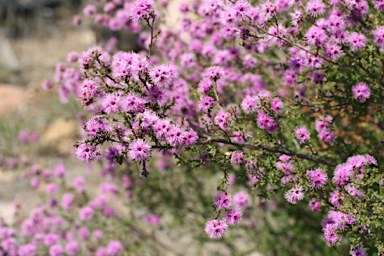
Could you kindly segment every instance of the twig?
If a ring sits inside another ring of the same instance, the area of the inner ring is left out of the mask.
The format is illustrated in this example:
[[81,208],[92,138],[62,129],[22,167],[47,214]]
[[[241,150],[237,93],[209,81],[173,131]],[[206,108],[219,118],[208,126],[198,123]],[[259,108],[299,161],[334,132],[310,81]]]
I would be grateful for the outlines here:
[[238,142],[230,141],[225,139],[213,137],[206,135],[201,135],[206,138],[208,139],[204,142],[200,143],[201,144],[205,144],[210,142],[214,142],[228,144],[233,145],[239,147],[243,147],[255,150],[262,150],[270,152],[284,154],[290,156],[294,156],[298,158],[321,164],[333,167],[336,167],[337,164],[334,163],[329,161],[313,157],[313,156],[306,155],[295,152],[286,148],[276,148],[260,145],[255,145],[250,143],[242,142]]

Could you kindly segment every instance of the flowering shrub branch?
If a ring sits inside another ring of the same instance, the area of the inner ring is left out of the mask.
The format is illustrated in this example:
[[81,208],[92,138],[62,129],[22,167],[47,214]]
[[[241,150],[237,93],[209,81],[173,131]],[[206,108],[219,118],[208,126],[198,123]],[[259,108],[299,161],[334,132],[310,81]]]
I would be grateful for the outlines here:
[[[247,209],[251,201],[249,195],[243,191],[231,196],[231,175],[243,176],[242,185],[246,184],[263,200],[281,198],[286,202],[282,209],[287,209],[287,203],[301,207],[303,201],[308,200],[308,209],[318,214],[325,243],[336,251],[348,240],[350,244],[349,255],[366,255],[370,252],[380,255],[384,254],[383,219],[384,181],[383,166],[383,136],[380,124],[384,121],[383,59],[384,39],[384,27],[378,25],[383,17],[383,1],[332,0],[325,2],[319,0],[299,1],[281,0],[256,3],[246,0],[181,3],[178,9],[183,15],[179,29],[166,28],[155,32],[155,26],[165,21],[165,17],[158,10],[168,7],[165,0],[155,4],[152,0],[120,1],[107,2],[101,14],[93,4],[84,8],[84,14],[94,18],[95,22],[114,30],[128,29],[139,34],[139,40],[144,50],[140,53],[113,51],[110,46],[96,46],[79,55],[73,54],[67,58],[70,63],[80,63],[80,70],[63,63],[57,64],[55,77],[63,104],[72,93],[83,103],[86,112],[82,127],[84,139],[76,144],[76,156],[84,162],[104,161],[112,168],[133,163],[139,167],[141,176],[151,179],[152,159],[157,155],[188,170],[184,183],[203,188],[206,184],[188,179],[200,169],[219,168],[221,179],[217,184],[216,195],[211,195],[214,212],[205,218],[204,232],[211,238],[224,238],[230,230],[240,226],[243,219],[251,219]],[[83,219],[90,218],[92,208],[83,209]],[[199,191],[197,197],[203,205],[207,200]],[[145,180],[142,185],[150,187],[150,181]],[[125,174],[122,170],[122,175],[115,178],[123,180]]]

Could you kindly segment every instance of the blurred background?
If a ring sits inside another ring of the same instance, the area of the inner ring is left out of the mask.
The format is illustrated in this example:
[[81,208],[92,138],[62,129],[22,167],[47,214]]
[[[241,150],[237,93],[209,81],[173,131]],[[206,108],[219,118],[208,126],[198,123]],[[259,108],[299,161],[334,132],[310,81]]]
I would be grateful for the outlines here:
[[[16,169],[23,169],[22,157],[25,161],[41,163],[69,157],[73,144],[78,137],[78,125],[73,119],[78,109],[76,102],[69,103],[69,108],[59,102],[56,90],[48,92],[43,90],[41,86],[44,79],[53,77],[56,63],[65,61],[68,53],[72,51],[84,51],[96,43],[97,28],[88,24],[81,26],[72,25],[73,16],[80,12],[84,1],[80,0],[0,0],[0,7],[0,155],[1,159],[0,176],[0,215],[5,218],[8,222],[12,221],[14,209],[12,202],[16,200],[23,201],[28,197],[27,201],[31,208],[35,201],[25,180],[18,179],[19,172],[9,170]],[[20,141],[20,134],[28,135],[32,141]],[[42,145],[36,145],[32,140],[39,140]]]

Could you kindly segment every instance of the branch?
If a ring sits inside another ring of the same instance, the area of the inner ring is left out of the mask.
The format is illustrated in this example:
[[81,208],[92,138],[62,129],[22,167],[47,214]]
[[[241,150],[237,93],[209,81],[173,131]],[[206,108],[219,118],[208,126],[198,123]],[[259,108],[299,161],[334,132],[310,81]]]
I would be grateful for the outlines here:
[[233,145],[239,147],[243,147],[255,150],[262,150],[270,152],[284,154],[289,156],[293,156],[313,162],[320,164],[326,165],[332,167],[336,167],[337,164],[330,162],[326,160],[316,158],[311,156],[298,153],[293,151],[286,148],[276,148],[260,145],[255,145],[250,143],[244,142],[238,142],[230,141],[225,139],[213,137],[211,137],[207,135],[201,135],[206,138],[208,139],[206,141],[201,143],[201,144],[205,144],[210,142],[214,142],[228,144]]

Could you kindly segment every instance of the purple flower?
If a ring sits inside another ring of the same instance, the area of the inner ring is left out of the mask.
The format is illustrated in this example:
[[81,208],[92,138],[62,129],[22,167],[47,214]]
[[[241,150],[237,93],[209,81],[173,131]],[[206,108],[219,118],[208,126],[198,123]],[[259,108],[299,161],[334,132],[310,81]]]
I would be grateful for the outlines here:
[[192,145],[196,143],[198,139],[198,137],[195,131],[193,130],[191,130],[187,132],[185,139],[184,146],[186,146],[187,147]]
[[384,11],[384,1],[380,0],[374,0],[372,1],[373,3],[375,8],[382,12]]
[[233,5],[233,10],[236,18],[239,19],[245,19],[248,14],[249,16],[250,8],[251,10],[251,6],[248,1],[242,0],[235,2],[234,7]]
[[368,256],[368,254],[365,249],[366,248],[360,247],[353,247],[355,248],[351,248],[350,253],[351,256]]
[[203,74],[203,77],[210,80],[216,81],[222,78],[224,74],[224,71],[222,67],[218,66],[214,66],[205,70]]

